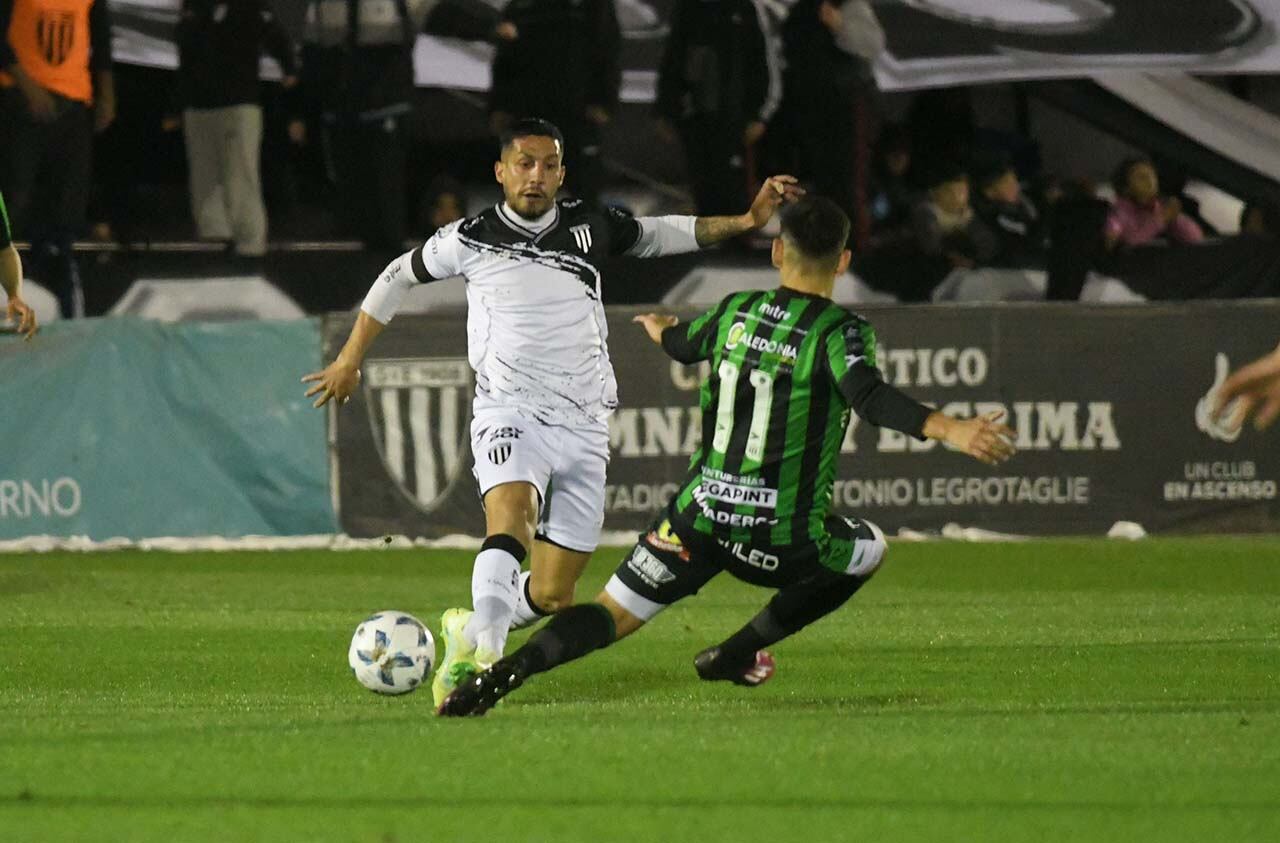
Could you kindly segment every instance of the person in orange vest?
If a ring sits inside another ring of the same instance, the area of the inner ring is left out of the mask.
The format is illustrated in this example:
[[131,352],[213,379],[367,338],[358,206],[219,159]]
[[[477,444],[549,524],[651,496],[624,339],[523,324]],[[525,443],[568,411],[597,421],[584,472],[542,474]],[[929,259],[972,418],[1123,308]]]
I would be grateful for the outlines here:
[[106,0],[0,0],[0,189],[6,196],[15,234],[31,239],[31,274],[53,290],[66,317],[83,315],[83,297],[71,244],[84,225],[89,192],[93,133],[109,126],[115,118],[115,98],[111,67],[110,18]]

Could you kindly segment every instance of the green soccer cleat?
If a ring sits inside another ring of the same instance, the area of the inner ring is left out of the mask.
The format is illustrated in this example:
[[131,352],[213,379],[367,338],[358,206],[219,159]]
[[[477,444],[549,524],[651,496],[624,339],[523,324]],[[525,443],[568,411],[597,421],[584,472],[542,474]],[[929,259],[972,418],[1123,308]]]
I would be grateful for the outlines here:
[[445,650],[432,682],[432,692],[436,708],[461,684],[484,669],[477,661],[474,647],[465,636],[464,631],[472,614],[472,610],[453,608],[444,612],[441,618],[441,634]]

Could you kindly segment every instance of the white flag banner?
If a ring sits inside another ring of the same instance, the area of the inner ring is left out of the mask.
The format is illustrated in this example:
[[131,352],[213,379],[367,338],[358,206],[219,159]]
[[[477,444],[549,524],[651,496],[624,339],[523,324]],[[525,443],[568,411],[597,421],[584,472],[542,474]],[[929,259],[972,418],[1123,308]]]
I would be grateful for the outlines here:
[[876,64],[877,81],[885,90],[933,87],[985,81],[1097,76],[1113,71],[1166,70],[1199,73],[1262,73],[1280,71],[1280,49],[1276,37],[1280,0],[965,0],[881,0],[872,6],[886,33],[886,48]]
[[[870,9],[885,33],[885,47],[875,64],[876,80],[885,91],[994,81],[1096,76],[1115,71],[1179,71],[1195,73],[1266,73],[1280,71],[1280,0],[870,0]],[[622,34],[623,101],[651,102],[655,94],[656,72],[673,0],[615,0]],[[117,62],[174,69],[177,59],[172,34],[181,0],[110,0],[115,22],[114,48]],[[421,35],[414,50],[417,85],[484,92],[488,90],[493,52],[491,44]],[[769,19],[807,12],[808,6],[792,12],[796,0],[755,0],[770,12]],[[275,0],[275,8],[286,23],[301,20],[305,0]],[[846,20],[855,26],[866,19],[867,0],[848,0]],[[264,60],[264,77],[278,75],[273,63]],[[497,4],[502,0],[474,0]]]

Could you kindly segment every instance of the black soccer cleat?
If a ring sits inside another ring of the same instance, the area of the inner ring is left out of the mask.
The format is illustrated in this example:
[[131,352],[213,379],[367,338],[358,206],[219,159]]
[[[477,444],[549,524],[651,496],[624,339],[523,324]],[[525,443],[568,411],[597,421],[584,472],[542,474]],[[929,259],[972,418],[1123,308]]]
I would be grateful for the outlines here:
[[724,655],[719,647],[711,647],[698,654],[694,660],[694,666],[700,678],[709,681],[730,681],[743,687],[756,687],[772,677],[776,668],[775,660],[769,652],[764,650],[758,651],[747,661],[731,660]]
[[511,659],[501,659],[488,669],[463,681],[443,701],[436,711],[437,716],[448,717],[482,716],[504,697],[523,684],[524,678]]

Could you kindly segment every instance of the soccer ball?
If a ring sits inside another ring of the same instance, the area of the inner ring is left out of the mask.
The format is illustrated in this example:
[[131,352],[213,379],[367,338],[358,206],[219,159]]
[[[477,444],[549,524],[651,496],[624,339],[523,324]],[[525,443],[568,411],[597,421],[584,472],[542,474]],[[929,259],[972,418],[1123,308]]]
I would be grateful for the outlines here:
[[431,673],[435,658],[435,644],[431,633],[418,619],[406,613],[397,611],[383,611],[374,614],[359,624],[352,638],[348,655],[349,664],[356,679],[365,687],[380,694],[397,695],[414,691]]

